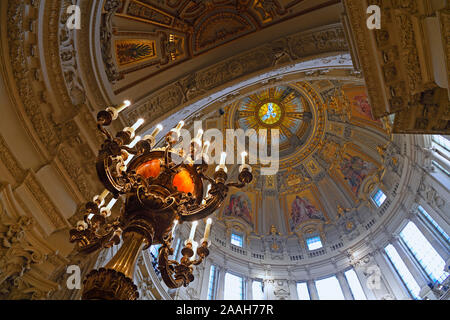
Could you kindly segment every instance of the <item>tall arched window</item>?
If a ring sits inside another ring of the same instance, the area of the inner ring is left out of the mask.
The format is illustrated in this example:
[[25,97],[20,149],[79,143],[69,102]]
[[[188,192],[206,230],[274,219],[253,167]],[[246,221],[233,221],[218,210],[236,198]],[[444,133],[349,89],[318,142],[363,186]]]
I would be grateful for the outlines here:
[[335,275],[327,278],[319,280],[315,282],[318,294],[320,300],[345,300],[343,293],[338,280]]
[[355,272],[352,268],[344,273],[352,293],[354,299],[357,300],[367,300],[367,298],[364,292],[360,282]]
[[444,270],[445,266],[445,262],[442,258],[413,222],[409,222],[403,229],[400,234],[401,239],[403,240],[407,247],[428,275],[433,282],[441,283],[450,275]]
[[252,288],[253,300],[264,300],[264,291],[263,282],[259,280],[253,280],[252,284]]
[[227,272],[225,275],[224,296],[224,300],[243,300],[244,298],[244,282],[242,277],[232,274]]
[[217,273],[217,269],[215,265],[211,265],[209,278],[208,285],[208,291],[207,300],[214,300],[216,295],[216,283]]
[[392,244],[388,244],[384,249],[391,263],[403,282],[405,286],[411,295],[415,299],[420,300],[419,294],[421,289],[420,287],[403,261],[395,248]]
[[297,293],[299,300],[310,300],[310,296],[308,288],[306,282],[301,282],[297,283]]
[[450,177],[450,140],[446,137],[439,135],[432,135],[432,147],[434,151],[434,158],[431,163],[443,173],[449,177]]
[[441,227],[429,214],[423,207],[419,205],[418,208],[418,210],[420,214],[426,221],[430,223],[434,230],[435,229],[436,230],[438,234],[440,234],[443,239],[448,243],[450,244],[450,238],[449,236]]

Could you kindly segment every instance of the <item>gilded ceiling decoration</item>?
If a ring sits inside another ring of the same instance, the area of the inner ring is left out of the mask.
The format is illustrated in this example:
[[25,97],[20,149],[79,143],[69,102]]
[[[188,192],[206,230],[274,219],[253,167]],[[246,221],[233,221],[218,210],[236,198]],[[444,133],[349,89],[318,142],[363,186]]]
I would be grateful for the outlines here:
[[[229,196],[220,218],[229,221],[240,221],[249,230],[258,233],[259,221],[267,219],[267,215],[278,213],[281,217],[282,225],[278,224],[279,230],[285,230],[289,233],[306,234],[322,231],[324,226],[340,218],[337,208],[346,211],[340,206],[350,199],[354,207],[358,207],[368,198],[366,194],[373,188],[373,184],[384,171],[379,152],[382,148],[372,139],[369,131],[376,132],[384,145],[390,139],[389,128],[386,123],[373,118],[372,111],[365,87],[359,83],[350,81],[320,80],[293,82],[288,84],[269,86],[249,94],[226,106],[222,127],[247,130],[254,129],[255,134],[249,136],[250,141],[258,138],[256,134],[260,129],[268,129],[268,144],[273,143],[270,138],[270,129],[278,129],[280,133],[280,149],[279,170],[276,176],[260,176],[256,173],[256,181],[248,189]],[[354,225],[355,221],[347,221],[347,226]]]
[[[119,1],[106,0],[103,8],[102,43],[102,52],[108,78],[113,84],[123,79],[127,74],[145,69],[153,75],[178,64],[250,34],[254,33],[276,24],[323,8],[340,2],[339,1],[311,0],[294,1],[268,0],[215,0],[199,1],[183,0],[173,1],[141,0]],[[145,54],[146,59],[136,59],[134,50],[124,50],[123,45],[127,41],[131,41],[137,45],[141,42],[155,41],[152,47],[153,55]],[[316,39],[321,42],[327,39]]]
[[119,40],[115,41],[116,55],[119,66],[123,66],[146,61],[152,58],[156,57],[155,41],[147,40],[135,40],[132,39],[128,40]]
[[[319,147],[325,131],[325,107],[319,95],[312,86],[304,81],[287,86],[281,86],[265,89],[242,99],[225,109],[225,128],[240,128],[244,130],[253,129],[257,132],[261,129],[268,129],[267,134],[268,144],[272,144],[271,133],[270,129],[279,129],[280,168],[284,169],[300,162],[311,155],[312,151]],[[256,139],[255,135],[249,139]]]
[[[298,90],[288,87],[281,86],[264,90],[245,98],[242,101],[238,102],[237,109],[234,114],[234,119],[235,125],[245,130],[253,129],[257,132],[261,129],[278,129],[280,132],[280,144],[286,149],[289,143],[289,139],[296,135],[301,135],[307,131],[311,118],[311,114],[308,103]],[[271,141],[270,130],[268,136],[268,141]]]

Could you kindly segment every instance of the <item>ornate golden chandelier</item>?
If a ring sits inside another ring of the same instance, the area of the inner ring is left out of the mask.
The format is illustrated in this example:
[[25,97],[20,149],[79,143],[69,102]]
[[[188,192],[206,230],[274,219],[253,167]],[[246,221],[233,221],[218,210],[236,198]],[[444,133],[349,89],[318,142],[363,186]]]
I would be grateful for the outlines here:
[[[252,180],[251,166],[244,164],[240,165],[239,182],[227,183],[227,170],[223,154],[212,178],[206,175],[208,158],[207,153],[209,142],[205,142],[202,149],[201,131],[191,142],[191,150],[190,154],[174,148],[180,139],[180,131],[184,124],[183,120],[165,136],[165,147],[155,149],[156,137],[163,128],[159,124],[151,134],[139,139],[134,133],[144,121],[140,119],[131,127],[126,127],[113,137],[105,127],[109,126],[130,103],[126,101],[119,108],[111,107],[99,112],[97,116],[97,127],[106,138],[100,149],[96,163],[97,173],[106,190],[86,204],[84,219],[78,222],[76,228],[70,230],[70,242],[76,242],[78,252],[89,254],[101,248],[107,248],[120,243],[122,236],[123,244],[113,258],[102,268],[90,272],[85,278],[82,299],[134,300],[138,298],[137,288],[132,279],[137,259],[141,251],[155,244],[162,244],[159,250],[158,265],[163,280],[170,289],[188,285],[194,280],[193,265],[199,265],[209,254],[209,236],[211,225],[211,219],[207,220],[204,235],[196,249],[197,259],[194,259],[196,244],[194,237],[197,220],[206,218],[221,206],[230,187],[242,188]],[[181,251],[182,256],[179,262],[168,258],[175,252],[171,246],[176,225],[186,221],[193,222],[190,235]],[[125,203],[119,217],[115,219],[110,218],[112,207],[120,195],[125,195]],[[110,192],[114,197],[107,206],[103,206],[105,198]],[[204,183],[209,185],[204,195]],[[176,157],[184,161],[173,162]]]

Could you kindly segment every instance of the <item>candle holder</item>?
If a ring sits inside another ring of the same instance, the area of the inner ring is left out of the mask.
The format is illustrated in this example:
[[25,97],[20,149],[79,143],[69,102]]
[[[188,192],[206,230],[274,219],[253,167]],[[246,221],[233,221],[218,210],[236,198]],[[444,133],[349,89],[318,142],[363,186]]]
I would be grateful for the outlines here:
[[[230,187],[242,188],[252,180],[251,171],[246,167],[239,173],[238,182],[227,183],[228,178],[224,164],[210,177],[206,175],[208,165],[203,156],[200,161],[191,161],[195,158],[193,153],[183,156],[183,162],[177,164],[172,160],[180,157],[180,150],[173,149],[179,138],[179,133],[184,121],[167,133],[164,147],[155,148],[155,136],[160,130],[154,131],[150,138],[138,140],[134,146],[130,146],[133,135],[127,130],[118,132],[114,138],[106,128],[116,117],[117,111],[110,108],[97,114],[97,127],[105,137],[97,158],[96,165],[98,177],[108,192],[116,199],[123,195],[125,200],[120,216],[114,219],[101,206],[104,199],[100,197],[87,203],[84,217],[70,233],[70,239],[81,253],[89,254],[101,248],[117,245],[123,240],[122,246],[104,268],[90,272],[85,279],[82,294],[82,299],[101,299],[132,300],[138,298],[137,288],[133,282],[135,264],[141,250],[145,250],[154,244],[162,244],[159,252],[158,263],[162,278],[169,288],[186,286],[193,281],[193,266],[200,264],[209,255],[208,240],[210,221],[207,232],[196,250],[197,258],[192,260],[194,253],[191,239],[181,251],[182,256],[179,262],[168,259],[174,252],[172,247],[174,223],[191,222],[206,218],[219,208],[226,197]],[[204,181],[211,185],[205,196],[203,189]],[[191,150],[195,149],[193,144]]]

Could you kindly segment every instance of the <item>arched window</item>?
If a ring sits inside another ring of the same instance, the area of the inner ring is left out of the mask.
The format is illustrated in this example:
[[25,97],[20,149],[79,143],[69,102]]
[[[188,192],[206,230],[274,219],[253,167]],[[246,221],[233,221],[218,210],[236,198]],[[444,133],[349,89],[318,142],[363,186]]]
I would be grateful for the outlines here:
[[345,300],[343,293],[338,280],[335,275],[327,278],[319,280],[315,282],[318,294],[320,300]]
[[413,222],[409,222],[403,229],[400,234],[401,239],[403,240],[407,247],[428,275],[433,282],[441,283],[450,275],[444,270],[445,266],[445,262],[442,258]]
[[263,282],[260,280],[253,280],[252,284],[252,288],[253,300],[264,300],[264,291]]
[[395,248],[392,244],[388,244],[384,249],[391,263],[403,282],[405,286],[411,295],[415,299],[420,300],[419,294],[420,292],[420,288],[416,281],[407,267],[403,261]]
[[354,269],[350,269],[344,273],[352,293],[354,299],[357,300],[367,300],[367,298],[363,290],[363,289]]
[[242,277],[232,274],[227,272],[225,275],[224,294],[224,300],[243,300],[244,298],[244,282]]
[[306,243],[309,251],[310,250],[311,251],[319,249],[323,247],[320,237],[321,236],[315,236],[306,239]]
[[376,192],[371,197],[373,201],[377,207],[381,207],[382,203],[383,204],[387,197],[384,193],[379,187]]
[[434,151],[434,158],[431,163],[443,173],[449,177],[450,177],[450,140],[446,137],[439,135],[432,135],[432,147]]
[[231,234],[231,238],[230,240],[231,244],[232,244],[239,247],[243,247],[243,237],[242,235],[235,232],[232,232]]
[[446,243],[450,243],[450,238],[448,235],[439,225],[428,213],[423,207],[419,205],[418,208],[418,210],[422,217],[431,224],[436,231],[448,242]]
[[297,283],[297,292],[299,300],[310,300],[310,296],[308,288],[306,282],[301,282]]

